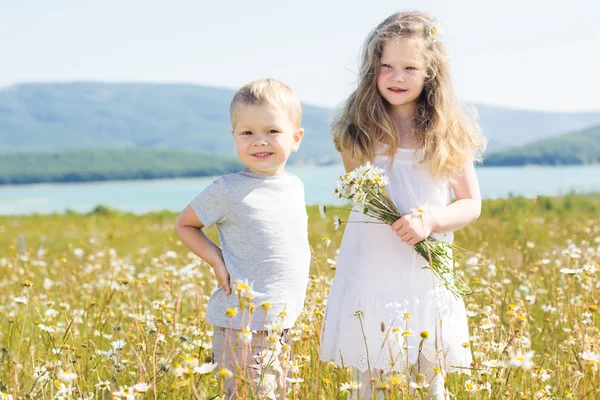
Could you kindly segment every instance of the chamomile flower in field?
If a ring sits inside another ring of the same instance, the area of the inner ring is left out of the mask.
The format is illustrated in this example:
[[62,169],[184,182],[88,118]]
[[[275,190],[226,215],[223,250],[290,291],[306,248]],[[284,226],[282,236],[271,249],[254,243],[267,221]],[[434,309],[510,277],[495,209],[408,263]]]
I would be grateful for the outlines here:
[[126,345],[127,343],[123,340],[118,340],[111,342],[111,347],[117,352],[121,351]]
[[334,229],[337,231],[340,227],[343,222],[342,221],[339,215],[334,215],[333,219]]
[[225,315],[230,318],[233,318],[238,313],[238,309],[236,308],[230,308],[226,310]]
[[327,207],[323,205],[319,205],[318,208],[319,214],[322,219],[326,219],[326,217]]
[[57,373],[57,378],[61,381],[66,383],[70,383],[76,380],[77,378],[77,374],[72,371],[65,371],[61,368],[60,368]]
[[199,361],[197,357],[193,356],[188,356],[183,358],[182,363],[185,367],[193,369],[199,366]]
[[193,369],[193,372],[196,374],[203,375],[208,374],[212,372],[217,368],[218,364],[214,363],[210,362],[212,363],[205,363],[200,366]]
[[101,381],[93,386],[102,391],[106,390],[110,390],[110,387],[111,385],[109,380],[104,380],[106,381]]
[[134,392],[139,393],[144,393],[150,390],[151,386],[147,383],[140,383],[133,385]]
[[581,353],[580,352],[579,356],[582,360],[586,361],[591,364],[600,364],[600,353],[596,353],[591,351],[585,351]]
[[248,278],[244,280],[237,280],[235,281],[233,286],[233,290],[238,296],[242,297],[251,296],[252,298],[259,294],[253,290],[252,286],[253,285],[248,282]]
[[506,366],[505,365],[504,361],[500,360],[493,359],[491,360],[487,360],[482,362],[482,365],[489,368],[503,368]]
[[[186,398],[213,398],[221,392],[220,385],[231,383],[248,390],[239,371],[222,370],[212,361],[212,326],[205,320],[208,300],[216,286],[210,266],[189,251],[172,235],[173,216],[96,216],[74,215],[0,217],[0,289],[0,337],[6,361],[18,358],[19,389],[13,388],[15,367],[0,369],[0,398],[46,398],[52,392],[55,399],[140,399],[153,396],[166,400]],[[584,207],[561,208],[564,200],[539,198],[536,203],[531,199],[485,200],[479,221],[455,233],[455,243],[470,247],[474,259],[455,262],[456,270],[477,294],[463,297],[469,321],[470,346],[460,349],[473,354],[474,367],[469,377],[452,373],[443,374],[453,399],[503,398],[512,394],[539,399],[593,397],[600,366],[600,331],[597,293],[600,289],[600,216]],[[356,376],[333,362],[318,362],[319,337],[335,267],[342,232],[320,220],[317,206],[307,208],[310,217],[309,236],[314,255],[305,304],[296,324],[284,333],[283,316],[270,314],[275,306],[272,299],[258,301],[254,312],[271,318],[263,336],[250,332],[254,339],[262,338],[267,346],[280,343],[284,335],[281,363],[296,400],[358,396]],[[369,321],[369,308],[356,313],[356,322],[363,321],[365,327],[391,339],[403,356],[418,351],[418,343],[435,346],[438,330],[418,326],[423,316],[408,304],[400,304],[394,312],[394,321]],[[376,371],[376,388],[390,398],[410,398],[409,373],[400,369],[392,373]],[[221,317],[242,316],[248,325],[248,302]],[[345,178],[369,181],[369,172],[364,169]],[[241,282],[240,293],[248,294],[252,279]],[[339,225],[348,220],[348,210],[339,210]],[[354,188],[349,195],[368,193]],[[234,335],[230,338],[242,344],[242,338]],[[416,380],[414,384],[423,388],[425,382]],[[19,245],[19,234],[28,242]],[[369,349],[376,356],[380,349]]]
[[240,338],[242,342],[243,343],[247,345],[251,343],[252,341],[253,336],[251,331],[250,331],[247,326],[245,329],[240,330]]
[[562,274],[569,275],[575,275],[580,273],[584,271],[583,270],[582,268],[564,268],[560,269],[560,271]]
[[340,389],[341,392],[350,392],[357,391],[361,388],[362,384],[354,381],[350,381],[352,382],[345,382],[341,384]]
[[132,387],[126,388],[121,388],[118,390],[114,392],[112,392],[112,396],[117,399],[134,400],[138,398],[136,394],[133,385]]
[[509,364],[511,367],[520,368],[527,370],[533,368],[535,364],[533,363],[534,351],[530,351],[523,353],[520,349],[515,352],[510,352],[510,359]]
[[222,368],[224,369],[220,369],[217,374],[218,376],[219,377],[223,379],[229,379],[233,377],[233,372],[226,368]]
[[83,249],[79,248],[75,248],[73,251],[73,254],[77,257],[81,259],[85,255],[85,251]]

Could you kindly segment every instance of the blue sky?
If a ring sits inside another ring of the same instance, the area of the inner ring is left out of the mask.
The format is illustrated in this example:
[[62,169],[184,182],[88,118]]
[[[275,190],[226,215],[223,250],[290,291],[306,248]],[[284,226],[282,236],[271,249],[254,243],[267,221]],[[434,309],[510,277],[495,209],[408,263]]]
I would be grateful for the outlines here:
[[573,0],[569,1],[507,0],[493,2],[421,0],[394,1],[312,0],[302,2],[217,0],[183,1],[86,1],[82,0],[20,1],[0,0],[0,87],[22,82],[92,80],[112,82],[183,82],[235,88],[250,80],[266,76],[281,79],[297,91],[303,101],[328,107],[338,104],[353,90],[360,46],[370,30],[391,13],[404,9],[418,9],[435,14],[442,24],[456,89],[461,100],[511,107],[555,111],[600,111],[600,31],[597,26],[600,15],[600,2]]

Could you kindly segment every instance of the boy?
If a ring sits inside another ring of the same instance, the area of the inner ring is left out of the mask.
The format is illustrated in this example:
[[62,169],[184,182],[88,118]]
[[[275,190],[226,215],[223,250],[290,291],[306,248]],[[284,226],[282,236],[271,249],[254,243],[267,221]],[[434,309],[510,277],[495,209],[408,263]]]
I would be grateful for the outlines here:
[[[240,160],[248,167],[243,171],[221,177],[191,201],[179,216],[175,225],[176,232],[187,247],[213,267],[219,286],[209,299],[206,320],[214,325],[213,346],[213,362],[253,382],[257,398],[283,396],[284,379],[280,362],[281,350],[287,348],[285,332],[293,326],[303,306],[308,277],[310,259],[303,185],[299,178],[285,172],[284,168],[290,153],[298,150],[304,133],[301,127],[301,106],[293,91],[281,82],[271,79],[253,81],[239,89],[231,103],[230,114],[233,129],[232,134]],[[216,224],[221,248],[208,239],[201,228]],[[234,390],[234,379],[228,379],[225,385],[231,394]]]

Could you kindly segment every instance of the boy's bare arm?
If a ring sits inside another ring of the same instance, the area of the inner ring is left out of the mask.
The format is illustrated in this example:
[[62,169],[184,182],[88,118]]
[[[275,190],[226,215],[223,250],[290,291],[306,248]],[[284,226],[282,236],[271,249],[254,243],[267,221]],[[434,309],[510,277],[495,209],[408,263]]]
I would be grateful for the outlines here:
[[230,294],[231,292],[228,272],[223,258],[221,249],[213,242],[208,238],[201,228],[205,227],[189,204],[178,217],[175,223],[175,230],[178,235],[187,248],[197,255],[213,267],[219,286],[222,286],[226,294]]

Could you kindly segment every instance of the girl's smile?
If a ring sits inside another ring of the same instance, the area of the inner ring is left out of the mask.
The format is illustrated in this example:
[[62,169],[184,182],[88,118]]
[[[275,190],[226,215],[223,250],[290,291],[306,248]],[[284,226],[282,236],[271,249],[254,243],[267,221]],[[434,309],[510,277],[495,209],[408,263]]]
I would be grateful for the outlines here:
[[391,105],[397,108],[413,107],[423,89],[425,77],[425,68],[419,57],[418,50],[412,42],[408,40],[402,39],[400,40],[388,40],[383,46],[380,63],[381,63],[377,82],[377,88],[384,99]]

